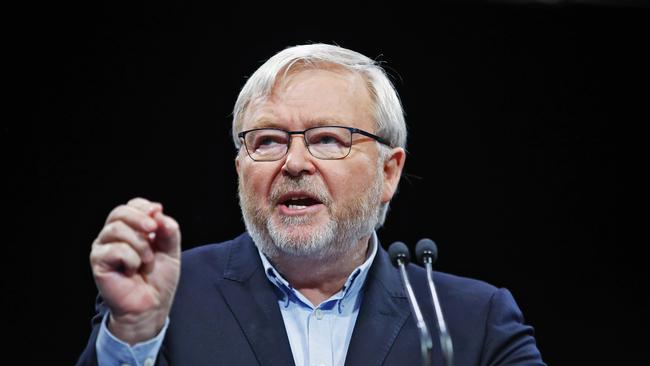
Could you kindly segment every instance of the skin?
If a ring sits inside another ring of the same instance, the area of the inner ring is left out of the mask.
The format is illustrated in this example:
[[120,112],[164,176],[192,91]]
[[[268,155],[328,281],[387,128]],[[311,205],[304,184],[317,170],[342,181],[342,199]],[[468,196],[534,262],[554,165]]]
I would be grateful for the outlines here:
[[[118,338],[132,345],[152,338],[159,333],[170,311],[180,272],[181,235],[178,223],[172,218],[164,214],[162,205],[142,198],[136,198],[112,210],[91,249],[90,262],[96,284],[110,311],[108,329]],[[375,124],[370,111],[371,100],[363,78],[335,67],[299,70],[278,84],[270,97],[253,101],[245,114],[242,129],[271,126],[292,130],[302,130],[320,124],[336,124],[360,128],[375,133]],[[319,175],[335,205],[340,205],[358,195],[375,175],[379,150],[375,140],[356,135],[350,156],[342,160],[318,160],[308,153],[301,136],[295,136],[287,155],[279,161],[261,163],[252,161],[242,148],[234,162],[243,189],[264,204],[269,204],[269,193],[275,181],[284,175],[297,176],[304,174]],[[279,256],[271,259],[276,267],[290,283],[313,303],[318,304],[340,290],[350,273],[365,260],[369,236],[358,239],[348,256],[315,261],[304,257]],[[405,159],[405,151],[395,147],[383,165],[381,202],[389,202],[397,187]],[[307,209],[309,215],[314,215],[309,225],[323,225],[329,218],[327,208]],[[303,214],[294,212],[283,212],[277,207],[269,207],[275,220],[282,214]],[[311,230],[302,225],[298,230]]]
[[100,294],[106,302],[110,310],[108,328],[115,336],[131,345],[152,338],[161,330],[170,309],[180,273],[180,245],[181,239],[179,225],[174,219],[164,214],[162,204],[135,197],[125,205],[121,205],[112,210],[107,219],[105,225],[91,246],[90,261],[93,275]]
[[[371,112],[372,100],[362,76],[335,67],[299,70],[277,85],[270,96],[253,101],[244,116],[242,130],[264,127],[277,127],[289,130],[302,130],[319,125],[335,124],[359,128],[371,132],[375,132],[375,122]],[[279,206],[272,207],[268,199],[272,186],[284,176],[318,175],[328,191],[334,206],[353,201],[375,176],[379,147],[373,139],[355,134],[351,154],[342,160],[322,160],[315,158],[308,152],[301,135],[294,136],[287,155],[282,160],[271,162],[254,162],[242,148],[236,159],[237,170],[243,192],[254,197],[261,197],[260,204],[272,212],[271,220],[279,220],[281,215],[294,214]],[[270,259],[274,265],[291,284],[314,304],[319,304],[340,290],[350,273],[366,259],[369,236],[359,238],[347,256],[326,260],[284,255]],[[383,166],[384,172],[381,202],[389,202],[395,192],[404,163],[405,155],[403,148],[394,148]],[[316,209],[311,209],[306,214],[314,216],[311,225],[324,225],[330,219],[328,210],[322,206]],[[302,225],[290,230],[311,230],[308,226]]]

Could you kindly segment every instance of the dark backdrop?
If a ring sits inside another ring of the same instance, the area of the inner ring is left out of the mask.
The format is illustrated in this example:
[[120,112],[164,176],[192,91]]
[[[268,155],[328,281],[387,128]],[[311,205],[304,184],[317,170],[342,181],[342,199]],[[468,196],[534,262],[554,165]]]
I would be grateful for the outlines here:
[[481,3],[435,4],[430,8],[399,5],[381,6],[371,2],[333,6],[222,4],[209,7],[180,2],[170,7],[153,2],[129,6],[65,4],[26,7],[14,29],[16,50],[7,57],[19,62],[10,72],[29,93],[17,123],[2,123],[3,145],[9,236],[3,270],[3,323],[11,330],[10,343],[38,350],[21,354],[33,363],[72,364],[86,343],[96,292],[88,263],[90,245],[111,208],[137,195],[160,201],[181,224],[184,248],[228,239],[243,231],[236,198],[235,152],[230,137],[230,111],[243,82],[265,59],[286,46],[309,42],[336,43],[385,61],[404,103],[410,133],[405,174],[384,228],[378,232],[384,247],[398,239],[412,246],[422,237],[434,238],[440,248],[439,270],[482,279],[511,290],[536,332],[541,352],[549,364],[631,364],[647,344],[647,301],[640,295],[646,290],[639,252],[620,240],[617,223],[618,201],[622,192],[617,155],[618,135],[629,132],[621,122],[619,97],[633,90],[637,96],[648,89],[637,77],[647,68],[648,8],[639,6],[593,5],[562,2],[558,5]]

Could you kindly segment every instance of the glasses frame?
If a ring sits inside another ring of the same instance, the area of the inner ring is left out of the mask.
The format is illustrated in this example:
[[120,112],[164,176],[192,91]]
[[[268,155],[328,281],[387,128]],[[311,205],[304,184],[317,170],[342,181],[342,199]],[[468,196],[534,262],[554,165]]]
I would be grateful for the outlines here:
[[[262,162],[276,161],[280,160],[286,156],[290,148],[291,143],[293,140],[291,135],[303,135],[303,140],[308,151],[314,157],[321,160],[341,160],[345,158],[350,154],[352,145],[352,135],[356,133],[373,139],[380,143],[392,148],[392,145],[385,139],[364,130],[352,127],[335,125],[326,125],[322,126],[316,126],[300,131],[289,131],[284,129],[271,127],[250,129],[245,131],[239,132],[237,136],[241,139],[248,155],[252,160]],[[350,145],[347,154],[339,158],[323,158],[315,156],[311,151],[309,142],[307,140],[305,135],[308,131],[321,128],[328,128],[326,127],[342,128],[350,131]],[[247,146],[245,136],[251,132],[258,131],[260,130],[273,130],[285,132],[289,138],[283,155],[276,159],[265,160],[254,159]]]

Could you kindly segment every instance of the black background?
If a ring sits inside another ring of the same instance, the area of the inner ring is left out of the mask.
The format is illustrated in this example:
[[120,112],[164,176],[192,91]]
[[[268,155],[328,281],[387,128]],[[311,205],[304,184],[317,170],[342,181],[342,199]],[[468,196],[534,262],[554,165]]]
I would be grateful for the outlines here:
[[643,237],[630,244],[620,239],[619,201],[625,191],[619,159],[621,135],[636,134],[620,115],[649,93],[641,77],[648,65],[649,9],[629,2],[522,4],[510,3],[449,2],[417,7],[362,2],[342,4],[224,4],[209,6],[180,2],[169,7],[153,2],[120,6],[104,4],[60,4],[22,9],[9,37],[14,50],[5,56],[17,66],[4,70],[18,79],[19,118],[2,123],[2,148],[8,232],[3,270],[3,319],[12,344],[34,350],[20,355],[32,363],[72,364],[85,345],[96,292],[88,262],[89,248],[110,209],[138,195],[158,201],[181,223],[184,248],[230,239],[243,231],[236,196],[235,151],[230,138],[231,109],[244,80],[267,58],[287,46],[309,42],[335,43],[385,61],[405,106],[410,136],[405,174],[380,238],[384,246],[398,239],[412,246],[420,237],[434,238],[440,249],[439,270],[477,278],[511,290],[536,333],[539,347],[548,364],[635,364],[647,346],[647,274],[640,255]]

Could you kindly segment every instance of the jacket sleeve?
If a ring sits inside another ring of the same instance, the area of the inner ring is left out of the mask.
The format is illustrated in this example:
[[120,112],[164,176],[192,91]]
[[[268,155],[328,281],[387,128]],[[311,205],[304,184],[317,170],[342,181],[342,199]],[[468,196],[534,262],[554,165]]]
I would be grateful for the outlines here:
[[96,350],[95,346],[102,321],[106,312],[108,311],[106,307],[98,295],[95,306],[96,314],[91,320],[92,329],[91,334],[85,348],[77,361],[76,366],[97,366],[98,364]]
[[533,327],[524,324],[523,315],[510,292],[506,288],[495,291],[490,300],[483,347],[481,365],[490,366],[541,366],[545,365],[536,344]]
[[156,356],[160,353],[162,342],[169,324],[169,319],[168,317],[163,328],[157,336],[146,342],[140,343],[132,347],[114,338],[103,323],[105,323],[107,310],[98,297],[96,308],[97,312],[92,321],[92,330],[90,338],[86,347],[77,362],[78,366],[94,365],[133,364],[141,365],[147,364],[146,359],[157,359],[156,365],[167,365],[166,361]]

